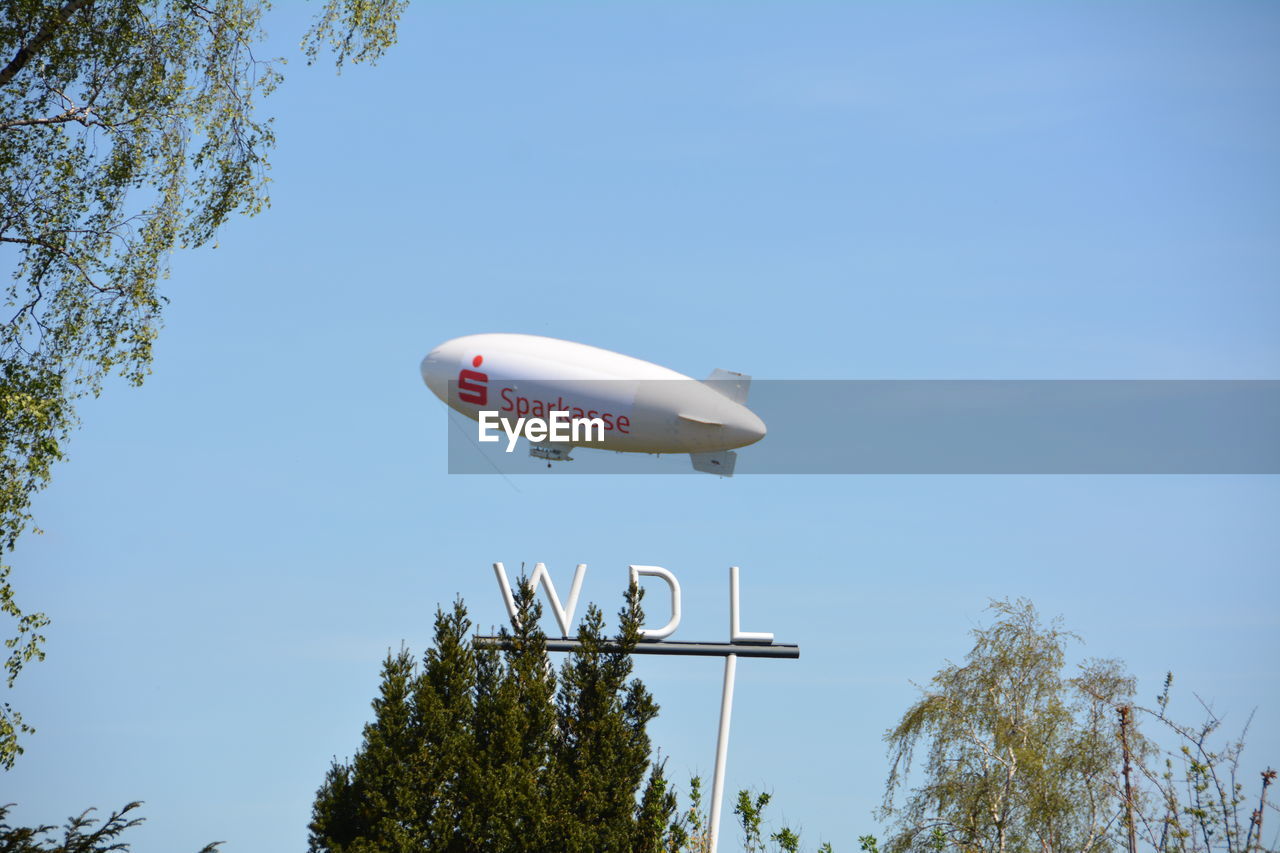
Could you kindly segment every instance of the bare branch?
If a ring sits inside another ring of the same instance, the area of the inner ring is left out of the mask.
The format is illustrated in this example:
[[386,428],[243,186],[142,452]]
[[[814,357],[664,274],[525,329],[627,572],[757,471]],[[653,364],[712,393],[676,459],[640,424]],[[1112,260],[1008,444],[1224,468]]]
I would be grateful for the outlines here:
[[54,116],[13,120],[5,122],[0,122],[0,130],[6,130],[19,127],[32,126],[53,125],[68,122],[78,122],[86,127],[99,122],[90,122],[85,119],[92,113],[88,108],[72,108],[61,114]]

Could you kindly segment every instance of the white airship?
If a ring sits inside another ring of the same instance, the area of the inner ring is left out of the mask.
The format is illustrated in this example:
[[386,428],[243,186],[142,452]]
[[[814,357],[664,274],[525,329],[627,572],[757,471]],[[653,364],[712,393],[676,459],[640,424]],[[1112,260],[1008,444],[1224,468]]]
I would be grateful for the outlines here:
[[452,339],[431,350],[421,362],[421,375],[428,388],[450,407],[477,422],[483,412],[497,412],[499,418],[546,417],[552,412],[569,412],[572,418],[600,419],[604,426],[588,441],[531,442],[530,455],[552,461],[568,459],[573,446],[652,454],[689,454],[695,470],[731,477],[737,460],[733,450],[759,441],[766,433],[765,423],[745,405],[751,377],[717,369],[703,382],[647,361],[579,343],[525,334],[476,334]]

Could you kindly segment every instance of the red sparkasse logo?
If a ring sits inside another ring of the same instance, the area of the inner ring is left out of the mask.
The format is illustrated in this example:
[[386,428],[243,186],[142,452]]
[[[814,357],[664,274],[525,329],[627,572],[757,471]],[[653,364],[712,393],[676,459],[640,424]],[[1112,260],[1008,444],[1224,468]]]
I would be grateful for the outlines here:
[[[486,405],[488,400],[488,389],[487,385],[489,378],[487,374],[476,370],[463,368],[458,375],[458,399],[463,402],[470,403],[480,406]],[[477,354],[472,361],[473,367],[479,368],[483,362],[483,356]]]

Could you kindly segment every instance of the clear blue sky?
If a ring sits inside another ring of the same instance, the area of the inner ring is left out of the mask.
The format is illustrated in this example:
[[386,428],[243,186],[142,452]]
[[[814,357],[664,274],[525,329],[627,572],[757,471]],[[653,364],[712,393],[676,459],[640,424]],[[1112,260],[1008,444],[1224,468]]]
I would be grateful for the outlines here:
[[[22,601],[51,615],[47,662],[27,668],[11,698],[39,730],[0,793],[25,821],[58,822],[73,810],[145,799],[148,823],[133,834],[136,851],[191,850],[214,838],[236,853],[303,849],[312,798],[330,759],[356,750],[387,647],[426,648],[435,607],[461,594],[482,626],[504,618],[489,564],[546,561],[564,587],[575,563],[589,564],[584,596],[616,611],[629,562],[667,566],[685,585],[684,640],[724,638],[728,566],[742,566],[744,625],[802,645],[802,660],[741,662],[728,788],[769,786],[780,817],[847,852],[870,830],[887,768],[881,736],[945,660],[963,657],[989,597],[1026,596],[1088,641],[1075,654],[1124,658],[1150,701],[1167,669],[1175,670],[1179,711],[1194,716],[1193,690],[1240,724],[1254,707],[1251,762],[1279,764],[1280,486],[1275,477],[518,477],[451,477],[445,473],[446,415],[415,372],[422,354],[444,339],[481,331],[525,332],[585,341],[700,375],[718,366],[766,378],[1280,378],[1280,6],[1266,3],[888,4],[794,3],[416,4],[403,19],[401,42],[378,68],[306,68],[294,47],[314,6],[283,2],[269,20],[273,52],[290,56],[287,85],[265,104],[278,118],[272,209],[223,230],[220,249],[175,255],[154,374],[140,391],[117,386],[82,408],[84,425],[35,510],[46,535],[24,539],[13,558]],[[711,770],[721,667],[716,660],[640,659],[638,669],[664,709],[651,731],[676,778]]]

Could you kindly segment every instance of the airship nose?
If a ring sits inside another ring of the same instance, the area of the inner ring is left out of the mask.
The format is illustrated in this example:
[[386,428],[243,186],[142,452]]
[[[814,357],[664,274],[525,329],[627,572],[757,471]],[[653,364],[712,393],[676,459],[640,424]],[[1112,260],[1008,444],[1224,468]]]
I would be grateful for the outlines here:
[[448,345],[443,345],[430,351],[423,359],[420,365],[420,372],[424,382],[437,397],[447,402],[448,398],[448,384],[451,374],[456,372],[456,360],[451,353],[447,353]]

